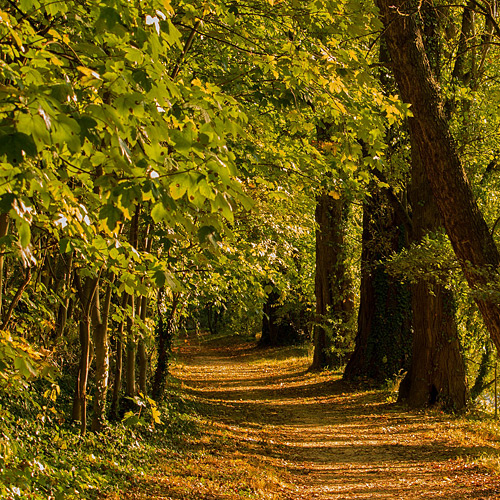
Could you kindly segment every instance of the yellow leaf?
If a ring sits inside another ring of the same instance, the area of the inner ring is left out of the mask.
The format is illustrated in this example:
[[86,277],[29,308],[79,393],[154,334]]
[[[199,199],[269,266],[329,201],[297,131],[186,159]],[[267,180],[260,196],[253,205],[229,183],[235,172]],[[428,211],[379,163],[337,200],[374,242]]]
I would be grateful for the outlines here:
[[340,200],[340,194],[337,192],[332,190],[327,194],[333,198],[338,200],[339,198]]
[[95,78],[100,79],[100,75],[96,72],[89,68],[82,66],[77,66],[77,69],[86,76]]
[[11,34],[22,52],[24,52],[24,47],[22,43],[22,41],[18,34],[17,34],[15,30],[10,29]]
[[150,410],[152,410],[152,417],[155,423],[160,424],[161,424],[160,416],[161,414],[159,410],[156,408],[154,407]]
[[10,19],[9,15],[5,12],[4,11],[0,11],[0,22],[4,23],[8,26],[10,27],[11,26]]
[[169,15],[173,15],[174,14],[174,10],[171,5],[171,1],[169,0],[163,0],[163,5],[165,9],[168,13]]

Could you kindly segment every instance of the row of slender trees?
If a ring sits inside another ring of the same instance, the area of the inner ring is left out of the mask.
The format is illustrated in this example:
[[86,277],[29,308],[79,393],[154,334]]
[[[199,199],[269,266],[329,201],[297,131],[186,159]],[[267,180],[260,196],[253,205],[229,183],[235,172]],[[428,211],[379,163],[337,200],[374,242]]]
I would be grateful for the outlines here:
[[[182,321],[210,303],[215,311],[233,304],[259,310],[267,296],[302,294],[307,305],[313,266],[302,252],[310,253],[313,220],[309,211],[317,192],[339,191],[338,176],[346,169],[351,172],[350,189],[359,190],[367,183],[366,172],[353,173],[358,153],[350,150],[357,136],[352,125],[362,119],[365,132],[384,128],[383,115],[388,108],[401,119],[405,106],[389,101],[371,83],[370,69],[361,45],[347,49],[338,41],[369,32],[373,16],[350,4],[250,2],[123,1],[101,2],[27,0],[7,3],[1,11],[0,204],[0,288],[2,327],[2,380],[22,380],[46,371],[44,361],[48,356],[74,388],[72,418],[79,421],[82,434],[88,429],[88,400],[92,390],[91,429],[100,430],[109,416],[122,416],[124,406],[144,395],[162,399],[171,341]],[[333,168],[334,146],[326,153],[316,134],[316,124],[339,122],[337,148],[346,158]],[[369,84],[350,96],[349,80],[356,76]],[[376,133],[368,148],[379,148]],[[297,278],[293,287],[287,280],[292,274]]]

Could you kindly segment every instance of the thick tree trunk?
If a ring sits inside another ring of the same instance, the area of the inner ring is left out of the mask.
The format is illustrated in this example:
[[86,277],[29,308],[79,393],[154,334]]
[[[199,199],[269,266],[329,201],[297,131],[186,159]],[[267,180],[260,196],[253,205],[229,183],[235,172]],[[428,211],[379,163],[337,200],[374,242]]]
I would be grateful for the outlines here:
[[353,301],[351,289],[351,284],[345,264],[345,200],[337,199],[324,192],[318,197],[315,216],[318,227],[316,234],[316,275],[315,279],[316,315],[314,333],[314,352],[311,370],[319,370],[329,367],[338,367],[346,360],[345,341],[348,334],[348,326],[353,314]]
[[[413,118],[409,120],[412,139],[424,165],[431,188],[445,227],[460,265],[471,288],[476,289],[485,287],[496,278],[500,256],[484,219],[475,200],[447,122],[438,86],[433,76],[426,54],[420,29],[417,24],[419,13],[416,4],[402,0],[377,0],[392,63],[392,70],[399,87],[402,99],[412,105]],[[500,350],[500,304],[484,295],[475,298],[495,346]]]
[[[400,399],[405,399],[412,407],[419,407],[438,402],[449,408],[458,410],[464,407],[468,400],[468,391],[464,361],[461,353],[455,316],[454,297],[452,292],[434,279],[420,279],[412,288],[413,322],[413,346],[411,366],[400,387]],[[429,232],[438,231],[441,227],[441,220],[431,192],[428,190],[426,174],[416,152],[412,150],[412,173],[411,194],[413,221],[413,241],[418,244]]]
[[420,407],[440,403],[450,409],[459,410],[465,406],[468,400],[468,389],[466,381],[464,361],[461,354],[455,317],[454,300],[453,294],[442,285],[424,281],[413,286],[412,295],[414,318],[414,340],[411,366],[405,378],[401,383],[399,400],[405,400],[411,407]]
[[355,349],[344,371],[344,379],[349,380],[368,378],[381,383],[397,375],[401,369],[408,369],[411,352],[411,303],[409,287],[387,273],[383,261],[393,252],[400,251],[407,241],[406,230],[397,212],[390,204],[384,193],[376,190],[364,204],[362,244],[360,302]]

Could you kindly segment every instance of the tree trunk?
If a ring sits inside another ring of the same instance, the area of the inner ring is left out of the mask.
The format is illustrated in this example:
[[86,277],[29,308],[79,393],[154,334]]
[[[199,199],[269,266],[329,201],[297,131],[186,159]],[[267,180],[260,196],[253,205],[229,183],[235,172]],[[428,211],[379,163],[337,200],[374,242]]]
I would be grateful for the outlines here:
[[316,234],[316,275],[315,279],[316,315],[314,333],[314,352],[311,370],[320,370],[324,368],[340,366],[345,360],[346,354],[346,338],[348,334],[349,323],[353,314],[353,301],[350,282],[345,263],[345,218],[346,206],[344,200],[335,198],[324,192],[318,197],[315,216],[318,227]]
[[[138,355],[139,377],[139,390],[143,395],[147,395],[147,372],[148,364],[146,348],[146,343],[143,335],[139,341],[138,346]],[[148,301],[146,296],[142,296],[140,299],[140,305],[139,316],[143,324],[145,322],[147,314],[147,303]]]
[[2,323],[0,326],[0,330],[8,330],[10,327],[13,312],[20,300],[25,289],[29,283],[32,277],[31,268],[27,266],[26,270],[26,274],[24,279],[18,288],[16,292],[9,305],[8,309],[5,313],[2,319]]
[[[124,326],[125,322],[123,319],[120,323],[115,336],[116,346],[115,364],[114,369],[113,388],[111,405],[110,410],[110,418],[114,419],[118,419],[119,415],[119,409],[120,395],[122,383],[123,371],[123,350]],[[125,294],[122,296],[121,307],[122,311],[127,307],[129,295]]]
[[[145,331],[138,343],[138,356],[139,378],[139,390],[143,395],[147,395],[147,381],[148,361],[146,347],[146,342],[144,337]],[[148,304],[148,300],[147,296],[141,296],[139,300],[139,309],[138,313],[143,326],[144,325],[147,317]],[[143,237],[143,250],[148,253],[151,251],[152,243],[152,239],[149,235],[151,228],[149,224],[145,230]]]
[[[133,397],[137,395],[136,384],[136,365],[137,343],[134,327],[135,323],[136,303],[136,297],[132,294],[129,299],[131,307],[130,315],[127,317],[126,324],[127,335],[126,346],[126,395],[129,397]],[[138,205],[132,218],[129,235],[129,242],[134,248],[138,248],[139,221],[141,206]]]
[[135,302],[135,298],[132,294],[129,299],[131,307],[131,311],[126,320],[127,339],[126,344],[126,395],[129,397],[133,397],[137,395],[136,384],[136,360],[137,344],[134,330]]
[[[417,152],[423,162],[427,177],[444,224],[458,260],[470,287],[474,289],[482,289],[495,280],[500,257],[492,236],[475,200],[447,122],[438,86],[433,76],[426,54],[421,32],[417,22],[419,13],[414,4],[399,0],[377,0],[392,63],[392,70],[398,85],[402,99],[412,105],[413,118],[409,119],[411,137]],[[496,347],[500,350],[500,305],[485,294],[474,297]]]
[[57,315],[55,335],[56,340],[62,337],[68,320],[68,312],[70,300],[69,291],[73,274],[73,252],[71,252],[68,257],[67,262],[63,255],[60,260],[64,261],[64,274],[62,279],[63,293],[64,295],[57,311]]
[[[413,345],[411,366],[401,385],[399,399],[405,399],[412,407],[421,407],[438,402],[451,409],[460,410],[466,405],[468,398],[468,391],[464,361],[461,353],[455,316],[454,297],[452,291],[432,278],[419,280],[412,288],[413,324]],[[418,244],[429,232],[438,231],[441,227],[441,220],[431,192],[428,190],[426,175],[416,149],[412,151],[412,179],[410,195],[412,204],[413,224],[413,241]]]
[[86,395],[89,369],[90,351],[91,313],[94,295],[99,281],[99,277],[87,277],[82,285],[78,273],[75,276],[81,307],[81,314],[79,326],[80,342],[80,356],[76,388],[73,404],[73,410],[72,415],[74,420],[79,420],[81,423],[81,435],[85,434],[87,425],[87,412]]
[[158,309],[158,321],[156,331],[157,351],[158,355],[157,364],[153,380],[152,389],[152,398],[157,401],[161,400],[164,396],[166,377],[168,370],[168,362],[170,354],[171,346],[175,328],[176,314],[179,298],[179,294],[174,294],[171,307],[168,316],[161,311],[163,298],[163,288],[158,291],[157,305]]
[[346,366],[343,377],[347,380],[353,380],[361,378],[368,378],[380,383],[395,377],[402,370],[408,368],[411,354],[411,301],[409,287],[387,273],[384,262],[391,253],[400,251],[406,244],[407,238],[406,234],[407,230],[403,224],[398,213],[390,204],[384,192],[375,189],[364,203],[363,220],[360,301],[355,349]]
[[92,315],[95,357],[95,388],[93,404],[93,415],[91,428],[94,432],[103,430],[106,414],[106,403],[108,390],[109,370],[108,324],[111,301],[112,289],[112,283],[108,283],[101,309],[101,307],[98,289],[96,290]]
[[[3,281],[4,275],[4,263],[5,257],[2,252],[0,255],[0,318],[4,317],[3,316],[3,309],[4,285]],[[4,237],[8,234],[9,226],[9,218],[7,213],[2,213],[0,216],[0,237]]]

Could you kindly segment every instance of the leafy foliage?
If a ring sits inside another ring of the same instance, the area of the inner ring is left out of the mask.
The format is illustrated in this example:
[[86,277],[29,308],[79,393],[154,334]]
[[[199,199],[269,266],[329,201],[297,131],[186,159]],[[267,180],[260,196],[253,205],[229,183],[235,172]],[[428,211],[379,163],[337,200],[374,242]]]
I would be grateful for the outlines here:
[[[141,472],[133,462],[146,450],[151,435],[164,435],[175,431],[176,417],[148,396],[152,375],[162,355],[157,326],[160,315],[171,310],[171,332],[197,333],[198,326],[253,335],[261,329],[264,305],[273,292],[285,322],[299,309],[310,319],[314,300],[314,206],[319,192],[360,205],[374,184],[392,191],[404,202],[408,172],[408,136],[401,123],[412,113],[391,88],[382,86],[376,48],[381,27],[372,3],[352,0],[311,2],[146,0],[141,1],[20,0],[0,6],[0,391],[2,402],[2,496],[92,495],[116,478]],[[497,100],[496,64],[484,58],[490,84],[470,86],[454,81],[448,68],[442,74],[444,93],[457,110],[450,117],[477,193],[494,233],[497,226],[497,114],[489,103]],[[436,276],[448,284],[456,266],[447,240],[440,233],[392,257],[389,269],[404,281]],[[105,415],[109,409],[109,379],[116,409],[122,396],[131,405],[115,425],[83,439],[65,419],[70,413],[70,402],[77,379],[82,403],[87,404],[87,386],[94,391],[92,415],[100,398]],[[464,291],[458,307],[466,351],[476,358],[485,338]],[[348,223],[347,266],[358,271],[361,211],[355,209]],[[333,338],[345,331],[335,318],[324,318]],[[444,51],[454,55],[457,39],[443,39]],[[339,338],[337,344],[349,352],[353,339]],[[452,286],[464,287],[458,276],[453,273]],[[452,14],[442,18],[454,25]],[[485,52],[491,59],[497,48]],[[141,388],[131,387],[140,378]]]

